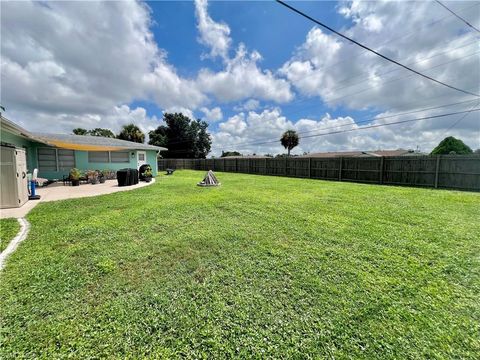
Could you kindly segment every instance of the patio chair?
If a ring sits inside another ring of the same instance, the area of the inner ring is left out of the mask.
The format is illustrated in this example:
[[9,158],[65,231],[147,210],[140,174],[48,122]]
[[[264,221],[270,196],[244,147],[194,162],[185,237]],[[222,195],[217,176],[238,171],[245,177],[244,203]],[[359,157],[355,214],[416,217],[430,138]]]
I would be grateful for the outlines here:
[[65,186],[68,184],[71,185],[71,179],[70,175],[63,175],[63,179],[62,179],[64,187]]

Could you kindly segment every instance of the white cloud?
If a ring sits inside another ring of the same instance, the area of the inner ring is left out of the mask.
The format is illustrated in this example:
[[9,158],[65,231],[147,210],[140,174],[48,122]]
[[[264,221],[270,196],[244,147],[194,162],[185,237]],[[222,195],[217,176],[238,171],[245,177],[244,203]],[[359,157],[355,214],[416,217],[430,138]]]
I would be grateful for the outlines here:
[[259,68],[258,63],[262,58],[261,54],[257,51],[248,52],[244,44],[240,43],[233,58],[228,57],[228,51],[232,42],[230,35],[230,29],[227,24],[215,22],[208,14],[206,0],[195,0],[196,7],[197,27],[200,33],[200,42],[211,48],[210,57],[222,56],[225,68],[217,73],[207,69],[201,69],[197,79],[197,85],[205,92],[212,95],[221,102],[228,102],[242,100],[249,97],[254,97],[264,100],[270,100],[280,103],[290,101],[293,97],[289,83],[284,79],[279,78],[269,70],[263,70]]
[[240,113],[231,117],[225,122],[221,123],[219,127],[221,131],[232,136],[239,136],[243,134],[247,128],[247,124],[245,120],[245,115],[244,113]]
[[[354,109],[377,108],[377,109],[402,110],[411,108],[413,102],[423,99],[423,104],[428,106],[433,103],[438,104],[438,97],[444,96],[451,101],[465,99],[465,95],[422,78],[398,67],[350,43],[344,41],[334,34],[327,34],[318,28],[312,28],[307,35],[305,41],[294,56],[284,64],[281,71],[301,93],[307,96],[319,96],[332,107],[342,105]],[[465,24],[436,4],[429,2],[417,3],[414,10],[404,2],[364,2],[355,0],[342,6],[338,12],[353,20],[353,26],[342,31],[357,40],[397,60],[431,76],[460,88],[478,92],[480,73],[478,50],[478,42]],[[455,4],[455,9],[468,8],[462,14],[474,23],[480,20],[478,11],[468,11],[473,5],[467,2]]]
[[237,111],[249,111],[258,109],[260,107],[260,103],[258,100],[254,99],[250,99],[248,100],[242,104],[234,107],[234,110]]
[[[284,64],[280,71],[294,86],[299,92],[308,97],[319,97],[331,107],[342,107],[356,110],[373,109],[386,114],[431,107],[465,100],[471,97],[431,82],[383,60],[376,56],[315,27],[309,31],[304,42],[291,59]],[[347,35],[385,54],[426,74],[457,87],[479,93],[480,72],[477,37],[467,26],[435,3],[427,2],[417,3],[414,9],[403,2],[368,2],[355,0],[341,5],[339,13],[352,20],[353,25],[342,30]],[[333,141],[316,138],[316,150],[330,150],[354,148],[359,149],[382,147],[390,148],[419,146],[428,152],[445,136],[451,134],[459,136],[474,148],[480,146],[479,113],[473,113],[447,133],[448,129],[460,115],[404,125],[365,130],[345,135],[348,142],[332,136]],[[480,14],[475,4],[468,2],[451,3],[453,8],[474,24],[480,24]],[[411,118],[438,113],[468,109],[467,105],[414,114]],[[388,122],[396,120],[389,117]]]
[[207,69],[201,70],[197,80],[200,87],[206,92],[214,95],[219,101],[226,102],[242,100],[246,98],[253,97],[264,100],[270,100],[279,103],[289,102],[293,97],[293,93],[291,92],[290,85],[286,80],[277,77],[270,71],[266,70],[262,71],[256,63],[261,59],[261,55],[255,51],[248,53],[242,43],[237,50],[234,58],[227,60],[226,68],[222,71],[217,72],[213,72]]
[[[93,114],[109,123],[109,117],[117,107],[137,99],[154,100],[161,108],[176,107],[195,108],[207,98],[197,87],[195,81],[180,77],[173,66],[167,63],[166,55],[157,45],[150,30],[151,22],[150,11],[146,5],[136,2],[54,2],[50,3],[30,2],[2,2],[1,23],[2,40],[1,45],[1,83],[2,103],[8,110],[7,116],[13,112],[28,114],[30,118],[45,121],[42,125],[47,125],[47,114],[54,119],[61,118],[62,122],[71,121],[73,126],[78,119],[88,119]],[[48,125],[52,131],[62,128],[49,120]]]
[[148,116],[146,110],[141,107],[131,108],[125,104],[120,106],[115,106],[109,111],[101,114],[91,113],[79,114],[59,113],[55,114],[38,112],[33,114],[28,111],[19,111],[15,110],[9,111],[8,117],[15,120],[15,122],[33,132],[50,132],[71,133],[73,128],[80,127],[90,129],[99,127],[111,129],[114,133],[118,133],[123,125],[134,123],[146,134],[160,125],[163,121],[154,116],[152,117]]
[[200,109],[204,114],[205,120],[209,121],[210,122],[214,122],[219,121],[223,119],[223,114],[220,108],[221,107],[215,107],[211,109],[205,108],[207,107],[203,107]]
[[195,5],[197,21],[197,27],[200,34],[199,41],[210,48],[210,52],[209,56],[213,57],[219,56],[227,60],[228,57],[228,51],[231,43],[230,34],[230,29],[228,25],[224,23],[219,23],[212,20],[208,13],[207,9],[208,5],[207,0],[195,0]]
[[[238,113],[219,125],[219,130],[213,134],[213,155],[219,155],[222,150],[235,150],[245,154],[276,154],[285,152],[279,141],[281,134],[285,131],[291,129],[296,130],[300,136],[300,145],[293,150],[291,154],[301,154],[305,152],[393,149],[401,148],[408,149],[415,149],[419,146],[421,151],[429,152],[447,135],[458,136],[475,149],[480,147],[480,133],[478,113],[471,113],[446,134],[446,129],[459,120],[462,115],[458,115],[428,120],[397,125],[373,128],[367,128],[372,125],[383,124],[405,119],[405,115],[396,117],[389,113],[380,114],[376,117],[393,116],[386,119],[380,119],[365,123],[358,124],[359,119],[355,119],[349,116],[332,118],[328,113],[318,119],[303,118],[294,123],[281,114],[280,109],[276,108],[259,112]],[[427,116],[427,112],[410,115],[411,119]],[[321,134],[334,133],[327,135]]]

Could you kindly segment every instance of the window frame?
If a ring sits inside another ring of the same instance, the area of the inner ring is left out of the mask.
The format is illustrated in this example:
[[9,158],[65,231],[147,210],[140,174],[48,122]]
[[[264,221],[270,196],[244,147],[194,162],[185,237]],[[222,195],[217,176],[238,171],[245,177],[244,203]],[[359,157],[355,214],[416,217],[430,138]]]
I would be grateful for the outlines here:
[[[76,155],[75,157],[76,152],[75,150],[67,149],[63,149],[41,146],[43,147],[37,147],[36,150],[36,154],[37,166],[39,171],[53,171],[57,172],[64,171],[68,171],[69,169],[66,170],[64,167],[60,168],[59,157],[58,150],[69,150],[73,151],[73,166],[72,168],[76,167]],[[41,167],[40,162],[40,154],[39,150],[43,150],[41,149],[53,150],[53,152],[55,159],[55,169],[45,169]]]
[[[110,163],[110,151],[87,151],[87,159],[89,164],[106,164]],[[106,153],[107,157],[106,161],[91,161],[90,156],[91,153]]]
[[[130,163],[130,152],[128,149],[127,151],[123,150],[121,151],[109,151],[109,153],[110,163],[119,164],[121,164]],[[118,160],[113,161],[112,158],[112,153],[117,153],[115,154],[122,153],[126,154],[126,161],[116,161]]]
[[[126,164],[130,163],[130,150],[121,150],[119,151],[87,151],[87,159],[89,164]],[[90,153],[94,153],[95,152],[108,153],[108,160],[105,162],[104,160],[103,162],[93,161],[90,160]],[[125,153],[126,157],[125,161],[120,161],[112,160],[112,153]]]

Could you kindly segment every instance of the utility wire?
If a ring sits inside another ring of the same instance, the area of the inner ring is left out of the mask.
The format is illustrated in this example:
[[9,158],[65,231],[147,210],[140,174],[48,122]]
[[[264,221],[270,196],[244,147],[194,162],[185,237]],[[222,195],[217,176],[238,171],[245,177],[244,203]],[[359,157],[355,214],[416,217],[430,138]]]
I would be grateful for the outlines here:
[[[358,91],[333,98],[326,98],[323,100],[327,103],[335,102],[339,100],[366,92],[372,90],[376,89],[379,85],[375,84],[374,85],[366,87]],[[476,52],[468,54],[464,56],[454,59],[448,61],[425,69],[427,71],[441,67],[449,64],[478,54],[480,51],[476,51]],[[413,74],[408,74],[408,75],[392,78],[386,81],[383,81],[382,84],[386,84],[409,78],[415,75]],[[477,94],[473,96],[478,96]],[[468,93],[471,94],[473,93]]]
[[457,120],[445,131],[443,137],[442,135],[442,140],[449,132],[449,131],[459,124],[462,121],[473,111],[473,107],[474,107],[477,105],[479,105],[479,103],[475,104],[473,104],[472,108],[468,112],[464,114]]
[[480,31],[479,29],[475,27],[466,20],[453,11],[444,4],[438,0],[435,0],[436,2],[452,14],[462,21],[467,25],[479,33],[480,33]]
[[475,93],[464,90],[448,84],[424,74],[414,69],[402,64],[397,61],[378,52],[343,34],[337,31],[325,24],[317,20],[303,12],[295,8],[281,0],[275,0],[280,4],[286,7],[296,13],[319,25],[324,28],[349,41],[364,49],[369,51],[382,58],[418,75],[438,84],[460,92],[478,97],[480,97],[480,95]]
[[[476,37],[475,36],[475,40],[466,44],[461,45],[455,48],[439,52],[433,55],[407,64],[408,66],[424,62],[425,61],[430,60],[441,55],[450,53],[474,44],[478,45],[480,38]],[[360,84],[370,79],[370,74],[363,76],[362,80],[360,80],[354,83],[350,81],[363,75],[365,72],[360,73],[360,74],[350,77],[344,79],[336,82],[337,85],[343,83],[347,83],[347,85],[334,87],[329,91],[331,92]],[[380,77],[400,70],[400,68],[396,68],[389,70],[382,73],[375,74],[375,76]]]
[[[389,39],[378,45],[379,46],[383,46],[393,41],[404,38],[407,38],[413,35],[417,35],[418,37],[419,32],[423,31],[424,29],[429,28],[434,25],[448,18],[453,15],[448,15],[441,18],[435,20],[429,23],[424,27],[420,29],[417,29],[408,33]],[[360,54],[340,60],[335,63],[323,68],[325,70],[332,68],[346,61],[350,61],[355,58],[359,57],[369,52],[367,50],[363,49]],[[480,2],[473,5],[463,8],[458,11],[462,12],[468,10],[472,8],[480,5]]]
[[[370,75],[364,76],[362,80],[352,83],[349,81],[363,75],[364,74],[359,74],[352,77],[344,79],[335,83],[339,84],[347,82],[348,85],[334,87],[334,88],[329,90],[323,97],[327,96],[335,90],[340,90],[367,82],[370,78]],[[455,48],[437,53],[429,57],[420,59],[420,60],[407,64],[411,65],[422,62],[447,53],[453,52],[465,47],[469,46],[473,44],[478,44],[479,38],[475,36],[475,41],[466,43]],[[470,56],[477,54],[476,53],[454,59],[446,63],[441,64],[424,69],[429,70],[442,65],[446,65],[451,62],[457,61]],[[374,75],[382,78],[385,75],[398,71],[401,68],[396,68]],[[374,88],[378,85],[374,85],[365,89],[363,89],[358,92],[350,93],[350,96],[355,95],[358,93],[362,93],[366,91],[371,88]],[[295,100],[290,104],[300,104],[304,103],[310,99],[302,99],[300,100]],[[303,110],[311,108],[318,106],[318,104],[308,104],[310,105],[303,106],[302,109]],[[396,80],[406,78],[413,76],[413,73],[404,77],[398,78]],[[334,101],[343,98],[343,96],[339,98],[334,98],[327,101]],[[395,80],[390,79],[386,83],[390,82]],[[478,89],[475,87],[471,89]]]
[[[297,132],[298,135],[306,134],[314,132],[335,129],[355,125],[368,123],[372,121],[382,120],[390,118],[395,117],[428,111],[462,104],[475,102],[479,100],[475,98],[476,99],[472,99],[443,105],[425,108],[406,112],[398,113],[390,115],[380,117],[370,118],[358,121],[353,124],[352,123],[332,126],[326,127],[322,127],[307,131]],[[258,142],[267,141],[271,141],[270,139],[264,139],[257,139],[253,142],[245,143],[233,144],[236,146],[241,146],[255,144]],[[278,140],[275,140],[271,142],[275,142]]]
[[[480,108],[467,110],[443,114],[434,115],[423,117],[405,120],[398,121],[389,123],[380,124],[376,124],[352,129],[342,130],[312,135],[300,137],[300,139],[319,137],[337,134],[350,132],[363,130],[368,129],[394,125],[399,124],[420,121],[430,119],[438,118],[460,114],[469,113],[475,111],[480,111]],[[273,141],[268,141],[256,143],[246,144],[242,145],[244,146],[251,145],[249,146],[277,143],[280,141],[278,140],[271,140]],[[238,144],[231,144],[235,146],[238,146]]]

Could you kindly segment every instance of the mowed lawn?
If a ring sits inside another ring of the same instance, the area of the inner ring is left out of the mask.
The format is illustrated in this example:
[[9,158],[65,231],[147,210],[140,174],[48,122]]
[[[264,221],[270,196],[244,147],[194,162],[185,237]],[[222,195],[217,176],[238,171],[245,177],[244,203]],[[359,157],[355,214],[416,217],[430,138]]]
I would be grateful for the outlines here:
[[0,252],[6,249],[9,243],[17,234],[20,229],[20,225],[16,219],[12,218],[8,218],[4,219],[0,219]]
[[150,187],[106,196],[40,204],[27,216],[32,225],[28,238],[10,258],[0,278],[1,328],[0,358],[138,358],[359,358],[370,359],[479,358],[480,351],[480,194],[237,174],[217,173],[223,186],[216,188],[200,188],[195,184],[203,178],[204,172],[178,171],[172,176],[162,176]]

